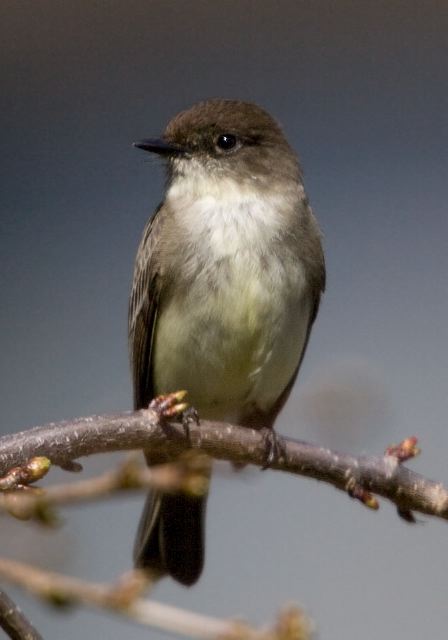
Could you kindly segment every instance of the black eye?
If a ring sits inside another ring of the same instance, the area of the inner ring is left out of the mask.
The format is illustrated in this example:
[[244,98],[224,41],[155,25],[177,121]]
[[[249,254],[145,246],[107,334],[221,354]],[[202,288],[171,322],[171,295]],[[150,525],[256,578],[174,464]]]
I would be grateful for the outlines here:
[[237,144],[237,138],[235,135],[226,133],[228,134],[222,134],[218,136],[216,143],[217,147],[225,151],[233,149]]

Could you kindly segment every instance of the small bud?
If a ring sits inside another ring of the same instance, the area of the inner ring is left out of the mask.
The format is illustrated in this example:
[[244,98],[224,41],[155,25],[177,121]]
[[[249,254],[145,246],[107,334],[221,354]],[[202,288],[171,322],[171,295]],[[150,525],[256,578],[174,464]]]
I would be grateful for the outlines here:
[[346,485],[346,489],[349,496],[353,498],[358,500],[367,507],[373,510],[379,510],[379,503],[376,497],[370,492],[365,489],[352,478],[351,478]]
[[188,407],[188,403],[178,403],[164,410],[164,417],[175,417],[184,412]]
[[189,393],[185,390],[180,390],[172,394],[173,396],[177,402],[181,402],[187,395]]
[[363,500],[361,501],[369,508],[373,510],[378,510],[379,508],[379,503],[376,497],[372,494],[366,491]]
[[188,407],[187,403],[182,402],[187,394],[187,390],[179,390],[179,391],[167,394],[157,396],[149,403],[149,408],[155,411],[160,418],[171,418],[176,417],[184,412]]
[[37,481],[44,477],[48,472],[51,466],[51,461],[47,457],[43,456],[38,456],[33,458],[27,463],[25,468],[28,473],[29,483],[32,483]]
[[400,518],[407,522],[411,524],[415,524],[417,521],[415,517],[411,511],[410,510],[397,507],[397,512]]
[[186,493],[196,497],[201,497],[205,495],[208,491],[209,487],[209,480],[207,476],[201,475],[192,475],[185,483],[185,489]]
[[274,629],[274,637],[280,640],[311,640],[312,636],[313,636],[314,626],[312,622],[304,612],[296,607],[290,606],[281,612],[278,617],[277,623]]
[[43,456],[38,456],[32,458],[20,466],[17,466],[9,470],[0,480],[0,490],[3,491],[26,486],[39,480],[46,475],[50,468],[51,464],[50,460]]
[[414,435],[405,439],[400,443],[396,445],[392,445],[387,448],[384,455],[395,457],[399,463],[401,463],[413,458],[420,454],[421,451],[419,447],[417,446],[418,440]]

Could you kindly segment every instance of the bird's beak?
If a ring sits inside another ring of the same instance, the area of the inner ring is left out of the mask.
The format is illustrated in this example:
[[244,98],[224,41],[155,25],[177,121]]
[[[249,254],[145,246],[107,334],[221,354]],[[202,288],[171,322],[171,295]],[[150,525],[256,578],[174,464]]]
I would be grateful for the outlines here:
[[133,143],[133,146],[142,150],[155,153],[166,156],[181,155],[187,151],[179,145],[172,143],[166,141],[161,138],[149,138]]

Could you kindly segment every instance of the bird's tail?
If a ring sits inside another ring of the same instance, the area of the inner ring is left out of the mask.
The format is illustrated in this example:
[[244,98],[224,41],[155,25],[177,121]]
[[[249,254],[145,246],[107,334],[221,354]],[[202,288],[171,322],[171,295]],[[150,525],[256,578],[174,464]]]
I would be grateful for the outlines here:
[[149,569],[157,575],[169,574],[176,580],[185,585],[191,585],[197,581],[202,571],[204,559],[204,524],[207,495],[195,496],[180,494],[164,494],[157,492],[151,492],[148,496],[140,522],[134,548],[134,561],[137,568]]

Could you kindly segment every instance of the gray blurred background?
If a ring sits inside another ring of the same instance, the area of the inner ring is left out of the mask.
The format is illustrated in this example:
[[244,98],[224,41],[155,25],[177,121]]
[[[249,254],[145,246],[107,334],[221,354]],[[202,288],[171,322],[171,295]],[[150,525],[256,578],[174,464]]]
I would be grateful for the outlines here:
[[[448,484],[447,373],[448,352],[447,79],[448,5],[443,1],[261,1],[91,1],[3,0],[0,6],[1,85],[0,354],[1,430],[7,432],[61,418],[129,409],[131,396],[127,357],[127,300],[135,252],[144,223],[163,193],[163,168],[130,146],[133,140],[159,133],[173,114],[202,98],[214,96],[255,100],[277,117],[303,161],[307,191],[324,232],[329,284],[297,386],[276,427],[280,432],[351,451],[377,453],[407,435],[418,434],[424,453],[411,467]],[[188,590],[166,580],[157,587],[154,598],[215,616],[239,615],[255,623],[270,621],[282,603],[300,602],[316,621],[321,640],[445,638],[448,618],[447,525],[436,520],[407,526],[386,503],[374,514],[328,486],[282,474],[249,470],[235,476],[218,471],[209,500],[206,569],[198,585]],[[132,542],[143,498],[136,498],[64,510],[65,525],[56,534],[0,518],[0,544],[4,554],[92,580],[111,580],[129,568]],[[167,637],[106,615],[85,610],[56,613],[19,592],[12,591],[45,637],[50,639]],[[90,473],[114,464],[117,458],[105,456],[85,466]],[[68,477],[55,471],[54,480]]]

